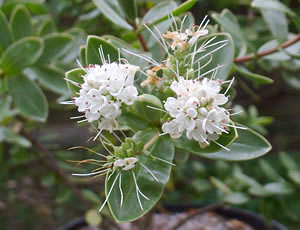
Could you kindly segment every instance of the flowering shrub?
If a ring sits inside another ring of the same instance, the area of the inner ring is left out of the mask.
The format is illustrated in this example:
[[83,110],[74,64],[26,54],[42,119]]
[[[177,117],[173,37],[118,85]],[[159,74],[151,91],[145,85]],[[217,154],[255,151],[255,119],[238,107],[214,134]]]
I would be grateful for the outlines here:
[[[92,172],[84,174],[73,173],[74,176],[92,176],[96,177],[106,175],[106,198],[99,210],[101,212],[107,202],[112,213],[117,222],[132,221],[146,214],[156,203],[160,198],[165,186],[169,179],[176,149],[187,153],[191,152],[211,159],[244,160],[255,158],[267,153],[271,148],[269,143],[261,136],[245,126],[233,123],[232,117],[240,112],[230,109],[230,92],[235,78],[226,81],[229,72],[223,59],[220,63],[214,63],[215,56],[224,48],[231,45],[232,41],[230,36],[226,34],[209,34],[207,27],[209,21],[206,16],[200,25],[185,25],[186,14],[179,23],[171,13],[166,19],[170,24],[170,30],[161,33],[155,25],[144,26],[162,48],[161,60],[156,60],[146,53],[137,52],[131,49],[116,46],[111,40],[93,36],[88,37],[86,46],[82,47],[81,61],[77,62],[81,68],[74,69],[66,73],[66,79],[70,88],[73,92],[73,99],[63,104],[73,104],[78,107],[78,112],[84,114],[73,118],[82,118],[79,122],[89,122],[94,129],[95,133],[92,140],[99,141],[108,154],[94,152],[99,158],[83,160],[100,166]],[[108,137],[112,134],[116,137],[117,143]],[[131,63],[132,58],[139,58]]]

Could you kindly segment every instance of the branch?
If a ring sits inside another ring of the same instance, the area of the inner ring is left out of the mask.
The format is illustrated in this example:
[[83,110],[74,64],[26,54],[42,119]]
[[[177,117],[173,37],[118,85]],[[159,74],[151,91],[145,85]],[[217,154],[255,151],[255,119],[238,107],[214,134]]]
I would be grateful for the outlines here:
[[138,27],[136,23],[134,22],[132,25],[136,33],[138,40],[139,38],[140,44],[141,44],[144,51],[148,51],[148,48],[145,40],[142,34],[140,33],[138,33]]
[[206,212],[212,211],[216,209],[220,208],[224,206],[224,203],[219,203],[215,204],[209,205],[203,208],[195,210],[195,211],[189,213],[185,218],[181,220],[174,226],[169,229],[171,230],[176,230],[184,224],[189,220],[194,217],[198,215],[202,214]]
[[253,54],[241,57],[235,58],[234,61],[236,63],[240,63],[249,61],[253,59],[258,58],[272,54],[282,49],[286,48],[294,44],[298,41],[300,40],[300,34],[299,34],[294,37],[294,38],[283,43],[280,46],[266,50],[256,54],[256,55]]

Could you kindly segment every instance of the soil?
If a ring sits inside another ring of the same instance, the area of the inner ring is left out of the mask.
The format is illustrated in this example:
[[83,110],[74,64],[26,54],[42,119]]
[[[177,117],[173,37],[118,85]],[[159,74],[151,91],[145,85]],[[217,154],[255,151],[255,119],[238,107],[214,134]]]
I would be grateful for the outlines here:
[[[200,214],[193,217],[180,226],[177,230],[257,230],[252,227],[244,222],[236,219],[226,219],[223,217],[212,212]],[[183,219],[185,219],[188,213],[180,213],[175,215],[165,214],[154,214],[152,223],[151,230],[168,230],[172,229],[175,225]],[[135,223],[128,223],[124,224],[121,224],[120,227],[121,230],[143,230],[143,227],[139,226]],[[84,227],[77,230],[103,230],[102,228],[94,227]]]

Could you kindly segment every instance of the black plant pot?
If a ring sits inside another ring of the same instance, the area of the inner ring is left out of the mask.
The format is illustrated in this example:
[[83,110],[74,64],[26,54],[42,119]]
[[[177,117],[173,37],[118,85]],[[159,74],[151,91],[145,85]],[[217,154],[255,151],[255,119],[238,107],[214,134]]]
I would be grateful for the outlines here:
[[[248,224],[254,228],[258,230],[288,230],[288,228],[287,228],[278,222],[274,220],[268,225],[265,223],[264,218],[260,215],[253,212],[247,211],[241,209],[235,208],[228,208],[224,207],[222,208],[218,208],[213,211],[219,214],[219,215],[229,219],[237,219],[242,221]],[[85,222],[84,218],[78,218],[74,220],[57,229],[58,230],[76,230],[81,227],[87,226],[86,222]],[[204,206],[198,205],[166,205],[165,207],[172,212],[176,213],[177,212],[181,212],[191,208],[195,209],[203,207]]]

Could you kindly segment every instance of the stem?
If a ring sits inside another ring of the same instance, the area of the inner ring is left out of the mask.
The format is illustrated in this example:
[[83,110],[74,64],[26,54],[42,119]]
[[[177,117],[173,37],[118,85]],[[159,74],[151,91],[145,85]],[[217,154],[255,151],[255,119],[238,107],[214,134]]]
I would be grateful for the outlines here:
[[138,40],[139,40],[142,47],[144,51],[148,51],[149,50],[147,46],[146,42],[143,35],[140,33],[138,33],[138,27],[136,23],[134,23],[136,22],[132,23],[132,25],[136,33]]
[[196,211],[190,212],[189,212],[187,216],[183,219],[179,221],[176,225],[170,228],[170,230],[176,230],[184,224],[189,220],[194,217],[198,215],[202,214],[206,212],[212,211],[216,209],[220,208],[224,206],[224,203],[219,203],[215,204],[209,205],[203,208],[195,210]]
[[235,63],[239,63],[246,62],[252,60],[256,58],[258,58],[272,54],[280,50],[288,47],[294,44],[298,41],[300,40],[300,34],[297,35],[292,39],[285,42],[280,45],[280,46],[266,50],[256,54],[256,55],[253,54],[241,57],[235,58],[234,61]]

